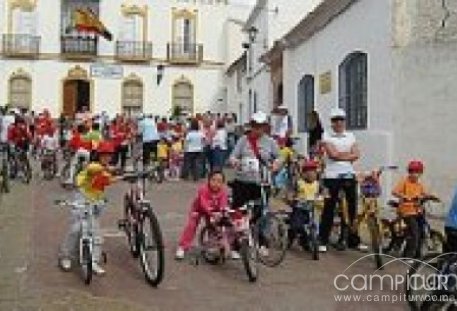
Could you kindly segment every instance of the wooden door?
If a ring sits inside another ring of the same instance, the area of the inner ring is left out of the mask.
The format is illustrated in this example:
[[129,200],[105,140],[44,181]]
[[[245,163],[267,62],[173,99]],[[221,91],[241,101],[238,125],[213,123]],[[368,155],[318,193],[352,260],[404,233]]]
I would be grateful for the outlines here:
[[64,81],[63,94],[63,109],[62,113],[67,116],[74,117],[75,111],[76,113],[77,95],[77,81],[66,81],[65,83]]

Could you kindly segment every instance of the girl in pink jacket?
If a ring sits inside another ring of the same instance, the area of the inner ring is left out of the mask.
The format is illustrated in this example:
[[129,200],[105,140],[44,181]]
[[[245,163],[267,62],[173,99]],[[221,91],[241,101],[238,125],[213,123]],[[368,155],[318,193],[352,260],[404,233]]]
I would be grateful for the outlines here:
[[209,219],[214,212],[219,212],[228,207],[228,192],[225,183],[225,177],[221,171],[214,171],[209,174],[207,183],[199,187],[196,198],[193,201],[187,222],[184,230],[181,235],[178,248],[176,252],[176,259],[183,259],[186,251],[190,249],[193,240],[196,234],[197,228],[202,217]]

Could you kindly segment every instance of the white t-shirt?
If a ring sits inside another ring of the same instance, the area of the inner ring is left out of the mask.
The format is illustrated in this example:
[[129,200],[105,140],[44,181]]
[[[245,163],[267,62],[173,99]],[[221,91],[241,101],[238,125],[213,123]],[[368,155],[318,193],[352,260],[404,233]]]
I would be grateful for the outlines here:
[[[325,132],[323,135],[323,142],[330,144],[334,146],[338,152],[350,152],[352,148],[356,141],[354,134],[349,132],[346,132],[339,134],[332,132]],[[351,162],[347,161],[337,161],[327,158],[326,161],[326,165],[324,174],[325,178],[334,179],[338,178],[342,174],[355,174],[355,171]]]
[[227,134],[226,130],[222,128],[223,129],[218,129],[215,134],[215,135],[212,140],[212,147],[213,149],[217,147],[218,147],[222,150],[227,150]]
[[1,126],[1,132],[0,139],[2,143],[6,143],[8,139],[8,130],[11,124],[12,125],[15,121],[15,117],[12,115],[9,114],[2,117]]
[[59,143],[58,145],[58,140],[56,135],[52,136],[46,135],[42,138],[41,145],[44,150],[55,151],[58,149]]
[[199,131],[191,131],[186,135],[185,142],[185,151],[188,152],[202,152],[204,147],[203,145],[204,143],[204,135]]

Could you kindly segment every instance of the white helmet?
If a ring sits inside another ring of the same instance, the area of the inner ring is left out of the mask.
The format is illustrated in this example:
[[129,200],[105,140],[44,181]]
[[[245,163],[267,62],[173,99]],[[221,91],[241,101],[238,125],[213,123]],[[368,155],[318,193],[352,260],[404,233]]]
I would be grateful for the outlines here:
[[343,109],[339,108],[333,108],[330,113],[330,119],[341,118],[346,119],[346,113]]
[[258,124],[262,124],[267,123],[267,119],[268,119],[267,115],[263,112],[261,111],[259,111],[255,113],[251,116],[251,121],[252,121]]

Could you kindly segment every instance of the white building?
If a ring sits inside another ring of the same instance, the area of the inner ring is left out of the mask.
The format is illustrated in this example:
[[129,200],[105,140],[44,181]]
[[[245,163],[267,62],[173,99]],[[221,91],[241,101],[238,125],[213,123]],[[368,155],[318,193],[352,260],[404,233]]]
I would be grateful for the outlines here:
[[[243,80],[243,93],[237,94],[236,90],[228,90],[228,104],[231,110],[238,111],[239,114],[245,116],[243,122],[251,114],[255,111],[260,110],[268,112],[274,107],[282,103],[283,86],[279,82],[275,75],[270,75],[270,68],[261,61],[261,57],[283,36],[322,0],[257,0],[256,4],[252,10],[242,30],[246,33],[245,42],[245,46],[247,50],[246,59],[247,63],[246,76]],[[237,102],[234,98],[240,97],[241,94],[243,97],[243,102]],[[233,79],[235,75],[229,75],[228,80]],[[230,85],[234,82],[226,82]],[[230,98],[231,94],[235,94]]]
[[[194,113],[208,110],[222,111],[226,109],[226,93],[224,85],[224,71],[233,52],[239,54],[243,51],[239,41],[237,50],[227,44],[230,34],[225,23],[234,16],[244,19],[249,12],[249,7],[230,5],[227,0],[55,0],[2,0],[0,4],[0,21],[2,37],[0,68],[0,104],[7,104],[39,111],[47,107],[54,116],[61,113],[72,114],[83,106],[89,106],[92,112],[106,111],[113,114],[123,111],[129,113],[147,112],[162,115],[169,113],[175,105]],[[112,34],[114,40],[108,41],[101,37],[79,32],[72,28],[75,11],[79,8],[91,10]]]
[[455,120],[457,113],[457,52],[457,1],[446,2],[422,0],[325,0],[317,8],[282,38],[281,42],[263,58],[268,62],[282,57],[283,69],[284,101],[294,114],[297,130],[306,142],[307,132],[306,117],[313,110],[318,111],[325,127],[329,128],[329,112],[332,107],[339,106],[347,110],[349,128],[356,133],[363,154],[360,166],[364,169],[386,164],[397,164],[404,168],[408,160],[414,158],[423,159],[426,164],[426,183],[437,193],[448,197],[457,180],[457,162],[453,153],[457,150],[457,124]]

